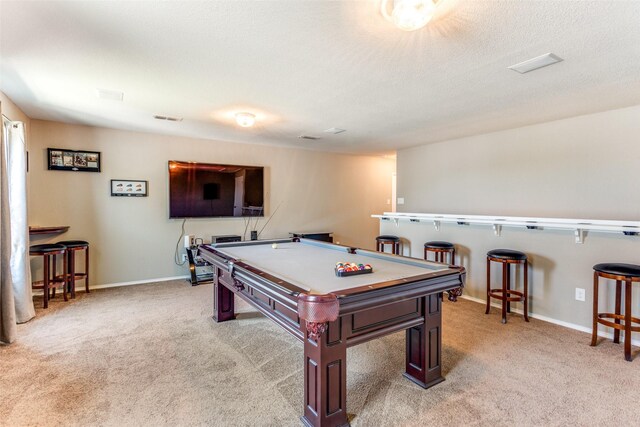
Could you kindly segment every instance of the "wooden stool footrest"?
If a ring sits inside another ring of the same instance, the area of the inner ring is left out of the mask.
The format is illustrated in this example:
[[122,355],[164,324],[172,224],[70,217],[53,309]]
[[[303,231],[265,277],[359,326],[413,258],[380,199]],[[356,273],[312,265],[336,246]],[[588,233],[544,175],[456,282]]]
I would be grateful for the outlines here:
[[[54,279],[49,280],[49,287],[52,287],[57,286],[61,284],[64,284],[66,282],[62,279],[56,279],[58,278]],[[32,283],[32,288],[37,289],[43,289],[44,287],[44,280],[38,280],[33,282]]]
[[[506,296],[505,301],[515,302],[519,302],[524,301],[524,293],[520,291],[510,290],[506,290],[507,298]],[[493,298],[499,299],[503,299],[503,291],[502,289],[490,289],[489,295]],[[514,297],[509,295],[517,295]]]
[[[598,313],[598,318],[597,323],[620,330],[625,330],[625,324],[623,323],[618,324],[604,319],[615,319],[620,320],[624,322],[626,316],[612,313]],[[631,326],[630,330],[633,332],[640,332],[640,323],[640,319],[635,317],[631,317],[631,323],[639,324],[639,326]]]

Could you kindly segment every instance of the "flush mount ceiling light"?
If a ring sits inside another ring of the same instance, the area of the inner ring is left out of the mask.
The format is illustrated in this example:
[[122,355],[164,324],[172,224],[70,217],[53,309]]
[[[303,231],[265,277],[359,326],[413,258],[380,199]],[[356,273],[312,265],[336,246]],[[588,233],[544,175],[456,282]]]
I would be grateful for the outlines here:
[[235,118],[238,125],[242,127],[251,127],[255,124],[256,118],[254,114],[246,112],[240,112],[235,114]]
[[[384,17],[399,28],[405,31],[412,31],[417,30],[425,26],[431,20],[438,5],[442,0],[381,0],[381,12]],[[393,10],[389,14],[389,7]]]

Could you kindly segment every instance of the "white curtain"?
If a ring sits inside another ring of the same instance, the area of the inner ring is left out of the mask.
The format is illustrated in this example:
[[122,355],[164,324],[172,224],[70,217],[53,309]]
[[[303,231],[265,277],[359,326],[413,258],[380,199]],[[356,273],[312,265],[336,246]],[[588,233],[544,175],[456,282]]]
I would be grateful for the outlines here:
[[3,127],[0,160],[0,316],[0,341],[10,343],[16,339],[16,324],[25,322],[36,316],[32,300],[31,281],[28,253],[27,194],[26,189],[26,170],[27,160],[24,124],[20,122],[12,122],[3,118]]

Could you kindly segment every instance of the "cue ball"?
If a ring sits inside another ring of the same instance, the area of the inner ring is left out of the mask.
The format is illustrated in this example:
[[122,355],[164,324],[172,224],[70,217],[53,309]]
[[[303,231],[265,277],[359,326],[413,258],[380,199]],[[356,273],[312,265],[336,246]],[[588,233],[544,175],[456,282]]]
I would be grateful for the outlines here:
[[273,249],[277,249],[278,246],[277,243],[273,243],[272,246]]

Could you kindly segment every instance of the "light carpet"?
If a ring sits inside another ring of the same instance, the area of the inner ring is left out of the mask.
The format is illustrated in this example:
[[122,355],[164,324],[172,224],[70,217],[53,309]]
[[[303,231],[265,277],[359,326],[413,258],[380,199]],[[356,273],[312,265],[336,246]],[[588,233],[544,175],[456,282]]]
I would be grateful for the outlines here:
[[[258,315],[244,314],[238,320],[217,324],[212,319],[212,285],[192,287],[182,280],[92,291],[66,303],[59,297],[52,301],[49,310],[38,309],[36,319],[19,327],[18,342],[0,348],[0,426],[299,426],[302,409],[302,344],[268,319]],[[516,313],[502,326],[497,309],[484,316],[484,306],[463,299],[457,303],[444,302],[443,363],[446,381],[426,391],[404,378],[404,333],[398,333],[348,349],[347,362],[348,410],[352,426],[545,426],[640,425],[640,410],[635,402],[640,381],[640,356],[630,363],[624,360],[622,346],[601,338],[597,348],[589,347],[590,335],[532,319],[528,325]]]

